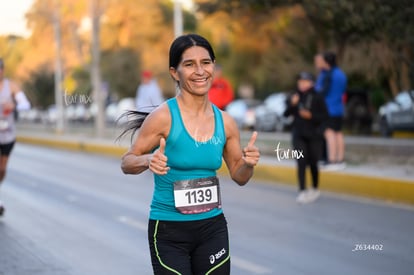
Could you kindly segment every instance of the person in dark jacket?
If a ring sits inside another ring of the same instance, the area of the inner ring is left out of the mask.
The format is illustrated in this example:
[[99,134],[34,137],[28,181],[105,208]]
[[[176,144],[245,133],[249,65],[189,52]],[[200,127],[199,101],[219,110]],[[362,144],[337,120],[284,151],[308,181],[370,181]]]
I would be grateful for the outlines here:
[[[303,72],[299,74],[297,82],[297,91],[287,100],[287,108],[285,112],[285,116],[293,115],[294,119],[292,131],[294,152],[297,159],[298,170],[297,171],[299,187],[299,194],[297,198],[297,203],[305,203],[315,201],[321,195],[318,189],[319,177],[318,162],[322,149],[322,142],[323,134],[322,123],[329,117],[324,98],[314,90],[314,77],[311,73]],[[308,165],[311,171],[313,188],[306,192],[305,172]]]

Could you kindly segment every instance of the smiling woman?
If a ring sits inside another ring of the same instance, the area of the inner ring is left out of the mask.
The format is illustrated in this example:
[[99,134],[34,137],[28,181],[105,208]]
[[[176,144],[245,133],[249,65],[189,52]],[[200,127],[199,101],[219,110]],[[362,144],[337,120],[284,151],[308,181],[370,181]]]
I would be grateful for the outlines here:
[[254,167],[257,163],[260,156],[258,148],[254,144],[258,133],[253,134],[248,144],[242,151],[237,124],[228,114],[221,111],[208,100],[208,94],[214,74],[215,55],[210,43],[204,38],[195,34],[188,34],[177,38],[170,47],[169,68],[170,74],[177,86],[177,96],[162,104],[148,115],[131,111],[127,114],[138,116],[127,129],[135,131],[139,129],[135,141],[122,160],[122,171],[127,174],[138,174],[148,169],[154,173],[154,191],[151,205],[148,232],[149,244],[154,274],[192,274],[197,275],[206,274],[225,275],[230,274],[230,260],[227,223],[221,207],[220,184],[215,172],[221,167],[223,158],[234,181],[240,185],[246,184],[252,176]]

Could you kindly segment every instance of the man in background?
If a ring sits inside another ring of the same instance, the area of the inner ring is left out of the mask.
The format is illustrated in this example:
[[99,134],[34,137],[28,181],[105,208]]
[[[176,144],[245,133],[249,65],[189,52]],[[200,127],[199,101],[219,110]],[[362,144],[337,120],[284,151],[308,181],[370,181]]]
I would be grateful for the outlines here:
[[211,102],[215,105],[222,110],[224,110],[227,105],[233,101],[234,97],[234,93],[231,85],[229,81],[225,78],[224,79],[222,68],[219,64],[215,66],[215,71],[213,83],[208,95],[210,102]]
[[342,130],[344,110],[343,96],[346,90],[347,78],[344,72],[337,66],[336,55],[331,52],[325,52],[315,56],[315,66],[320,73],[316,82],[315,88],[325,99],[326,105],[328,109],[329,117],[325,125],[324,138],[325,136],[327,151],[327,161],[324,168],[327,170],[336,170],[345,168],[344,156],[345,146]]
[[156,81],[153,77],[152,73],[149,71],[143,71],[141,75],[141,82],[137,89],[136,98],[136,107],[137,111],[145,112],[149,112],[156,107],[161,104],[164,100],[161,90]]

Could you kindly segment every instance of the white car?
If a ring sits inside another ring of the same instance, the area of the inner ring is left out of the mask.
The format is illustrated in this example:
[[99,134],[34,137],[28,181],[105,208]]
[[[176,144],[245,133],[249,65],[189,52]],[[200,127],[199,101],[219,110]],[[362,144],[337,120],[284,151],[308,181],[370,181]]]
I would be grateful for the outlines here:
[[275,131],[282,132],[286,127],[292,123],[293,119],[292,117],[285,117],[284,113],[286,109],[286,102],[289,94],[282,92],[278,92],[270,95],[265,99],[263,104],[257,107],[255,111],[256,117],[256,130],[261,131]]
[[118,103],[113,103],[108,105],[105,112],[106,112],[106,121],[110,123],[114,123],[117,122],[121,124],[126,122],[127,117],[122,117],[123,114],[127,111],[134,110],[136,109],[135,104],[135,99],[133,98],[123,98],[125,99],[121,99]]
[[401,92],[397,95],[393,101],[391,101],[380,107],[379,111],[380,121],[380,133],[384,136],[392,136],[393,131],[397,130],[401,130],[414,131],[414,90],[412,91],[405,91]]

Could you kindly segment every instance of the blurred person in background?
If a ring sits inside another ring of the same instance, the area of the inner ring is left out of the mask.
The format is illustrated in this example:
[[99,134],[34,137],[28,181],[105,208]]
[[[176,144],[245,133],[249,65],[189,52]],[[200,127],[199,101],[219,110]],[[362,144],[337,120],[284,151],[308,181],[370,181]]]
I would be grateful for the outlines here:
[[326,104],[329,114],[329,119],[326,121],[324,135],[326,143],[327,158],[324,169],[329,170],[336,170],[345,168],[346,165],[344,159],[345,146],[343,133],[342,132],[344,109],[343,96],[346,90],[347,78],[344,72],[337,66],[336,55],[331,52],[325,52],[315,56],[315,68],[319,71],[319,75],[315,85],[315,90],[321,94],[325,99]]
[[[323,133],[322,124],[328,119],[328,113],[325,102],[323,97],[314,90],[314,77],[311,73],[303,72],[299,74],[297,82],[297,90],[293,95],[288,98],[285,116],[293,115],[294,119],[292,130],[292,135],[293,145],[297,162],[297,172],[299,187],[299,193],[297,199],[297,203],[306,203],[314,201],[320,196],[320,191],[318,190],[319,178],[318,161],[322,152],[322,145]],[[312,178],[312,187],[308,192],[306,189],[306,168],[309,164]]]
[[141,75],[141,82],[137,89],[136,96],[136,110],[144,112],[148,112],[161,104],[164,100],[161,90],[157,82],[153,77],[152,73],[149,71],[143,71]]
[[215,73],[213,82],[208,95],[209,100],[220,109],[224,110],[227,105],[233,101],[234,97],[234,92],[232,87],[230,83],[223,75],[223,71],[221,66],[216,64],[215,67]]
[[[16,137],[15,115],[14,110],[21,111],[30,109],[30,103],[24,93],[16,83],[6,78],[4,74],[5,65],[3,59],[0,58],[0,187],[5,177],[8,160],[15,143]],[[3,204],[0,199],[0,216],[4,214],[5,209]]]

